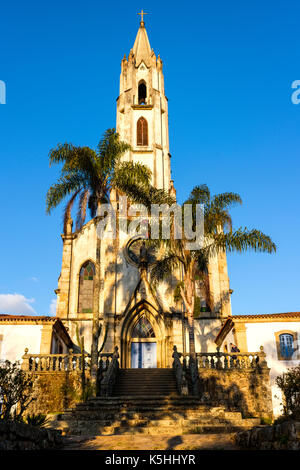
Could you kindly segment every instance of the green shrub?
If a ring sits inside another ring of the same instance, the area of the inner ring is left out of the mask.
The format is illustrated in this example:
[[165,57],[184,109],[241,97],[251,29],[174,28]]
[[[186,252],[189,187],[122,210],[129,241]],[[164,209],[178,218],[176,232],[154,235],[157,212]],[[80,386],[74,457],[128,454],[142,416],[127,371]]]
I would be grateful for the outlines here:
[[33,388],[34,384],[34,379],[22,370],[18,361],[13,363],[7,360],[0,363],[0,381],[1,399],[3,403],[1,412],[0,419],[15,419],[17,420],[22,419],[23,414],[33,400],[35,401]]
[[280,388],[282,392],[284,397],[283,410],[285,416],[290,416],[294,418],[300,418],[300,366],[296,366],[298,367],[291,368],[286,372],[276,378],[276,385]]
[[260,424],[263,425],[271,425],[273,421],[272,418],[262,417],[260,421]]
[[26,416],[23,420],[25,423],[33,426],[40,427],[44,427],[49,423],[49,419],[46,415],[41,413],[35,414],[34,413]]

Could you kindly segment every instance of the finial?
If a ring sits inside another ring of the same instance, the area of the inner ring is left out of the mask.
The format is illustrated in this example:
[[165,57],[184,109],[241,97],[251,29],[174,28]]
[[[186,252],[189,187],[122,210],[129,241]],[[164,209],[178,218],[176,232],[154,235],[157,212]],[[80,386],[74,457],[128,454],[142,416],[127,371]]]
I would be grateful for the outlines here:
[[141,19],[140,23],[143,27],[144,25],[144,23],[143,16],[148,14],[149,13],[145,13],[142,9],[140,13],[137,14],[140,15],[141,15]]

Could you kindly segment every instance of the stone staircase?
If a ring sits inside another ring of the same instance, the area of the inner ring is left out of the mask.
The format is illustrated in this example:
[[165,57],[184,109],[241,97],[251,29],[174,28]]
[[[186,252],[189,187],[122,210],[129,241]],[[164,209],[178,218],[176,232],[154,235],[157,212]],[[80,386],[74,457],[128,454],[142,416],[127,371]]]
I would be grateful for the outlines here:
[[64,434],[92,436],[103,435],[178,435],[185,434],[226,433],[246,430],[260,423],[260,419],[256,418],[243,419],[241,413],[237,411],[229,411],[222,407],[211,404],[203,404],[199,398],[190,396],[178,396],[176,384],[172,369],[124,369],[119,371],[113,397],[103,397],[91,398],[84,403],[77,404],[74,408],[57,415],[51,426],[62,430]]
[[178,395],[176,381],[174,373],[172,369],[160,369],[119,369],[115,387],[114,389],[113,396],[139,396],[141,395],[158,396]]

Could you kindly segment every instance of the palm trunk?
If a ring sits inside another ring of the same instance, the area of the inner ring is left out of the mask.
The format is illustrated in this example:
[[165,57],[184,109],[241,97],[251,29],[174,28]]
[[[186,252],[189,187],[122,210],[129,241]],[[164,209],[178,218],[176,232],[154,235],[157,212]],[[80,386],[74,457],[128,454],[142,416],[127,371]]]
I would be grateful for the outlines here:
[[181,295],[183,299],[187,313],[188,326],[189,340],[189,349],[190,357],[195,358],[196,351],[195,350],[195,342],[194,319],[194,282],[188,271],[185,276],[184,283],[185,287],[184,291],[181,287]]
[[193,312],[188,312],[187,318],[188,322],[189,342],[189,348],[190,356],[194,358],[195,358],[196,351],[195,350],[195,336],[194,321],[194,317]]
[[98,362],[98,351],[99,329],[99,305],[100,287],[101,271],[100,267],[101,255],[101,240],[97,235],[96,256],[96,269],[94,291],[92,330],[91,358],[91,382],[93,389],[93,393],[96,397],[97,391]]

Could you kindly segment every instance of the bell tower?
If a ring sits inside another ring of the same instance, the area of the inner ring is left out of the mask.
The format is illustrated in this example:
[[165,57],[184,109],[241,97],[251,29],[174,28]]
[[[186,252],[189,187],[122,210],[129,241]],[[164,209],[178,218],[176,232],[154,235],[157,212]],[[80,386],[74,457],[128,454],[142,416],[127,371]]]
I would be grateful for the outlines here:
[[152,184],[156,187],[161,189],[170,190],[171,180],[168,123],[168,103],[164,89],[163,65],[159,55],[157,57],[151,48],[143,19],[144,12],[142,10],[140,25],[133,47],[130,51],[128,58],[124,57],[121,63],[120,92],[117,102],[117,122],[116,127],[121,139],[129,143],[133,149],[122,158],[134,162],[138,161],[148,166],[152,172]]

